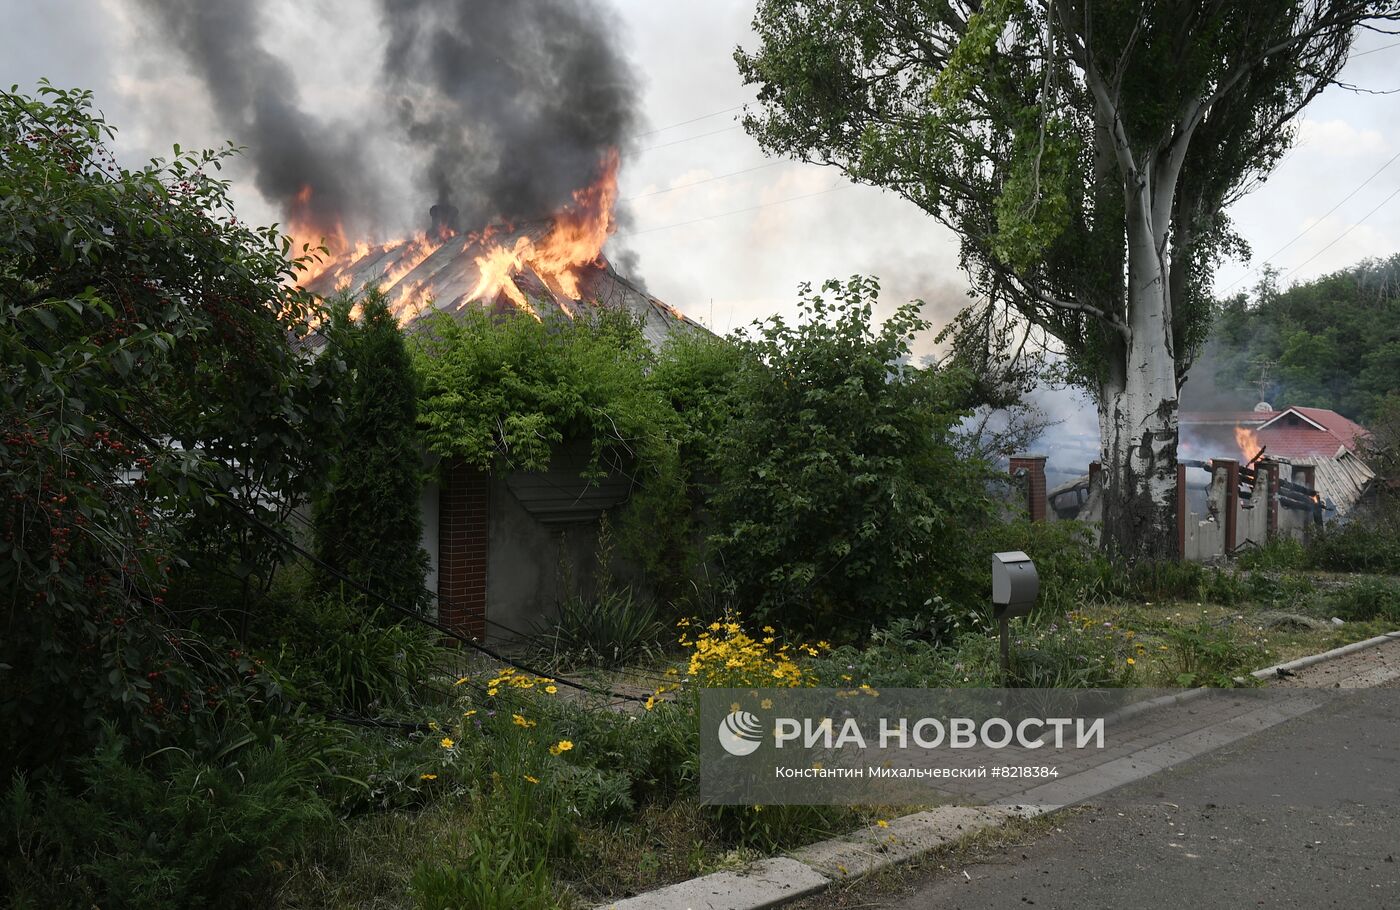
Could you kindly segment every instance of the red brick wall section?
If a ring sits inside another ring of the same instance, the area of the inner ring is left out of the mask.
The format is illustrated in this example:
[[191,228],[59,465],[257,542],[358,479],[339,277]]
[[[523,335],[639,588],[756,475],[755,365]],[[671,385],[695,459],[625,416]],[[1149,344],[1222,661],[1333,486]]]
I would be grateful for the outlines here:
[[446,469],[440,494],[439,519],[438,616],[441,623],[478,640],[484,639],[486,631],[486,582],[488,543],[489,488],[487,474],[458,461]]
[[1032,521],[1045,521],[1047,509],[1045,465],[1046,457],[1039,455],[1019,455],[1010,457],[1009,472],[1016,477],[1025,470],[1027,503],[1029,516]]

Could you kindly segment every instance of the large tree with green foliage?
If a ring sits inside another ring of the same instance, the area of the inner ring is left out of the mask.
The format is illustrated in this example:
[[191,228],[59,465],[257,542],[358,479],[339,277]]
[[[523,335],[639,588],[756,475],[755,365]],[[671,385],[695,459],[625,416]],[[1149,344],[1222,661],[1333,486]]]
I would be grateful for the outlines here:
[[177,614],[166,601],[168,580],[200,553],[245,576],[265,572],[282,547],[253,528],[283,516],[322,468],[311,425],[336,413],[326,385],[291,343],[317,313],[317,302],[294,288],[286,243],[275,229],[252,230],[233,217],[224,184],[214,173],[228,153],[182,151],[134,170],[119,166],[107,144],[114,131],[91,111],[91,95],[44,86],[36,98],[0,91],[0,606],[4,631],[0,643],[0,778],[84,746],[104,721],[135,737],[152,737],[207,720],[197,744],[216,750],[235,732],[234,716],[272,682],[237,649],[216,643],[239,619],[209,610]]
[[960,349],[965,355],[994,337],[1009,315],[1028,332],[1054,339],[1075,379],[1098,397],[1105,484],[1104,538],[1111,551],[1130,559],[1171,554],[1178,389],[1209,321],[1211,265],[1236,242],[1221,210],[1267,173],[1290,143],[1292,118],[1336,78],[1359,23],[1400,16],[1397,3],[1354,0],[1268,0],[1250,3],[1180,0],[1136,4],[1098,0],[919,2],[911,0],[761,0],[754,24],[759,46],[735,55],[743,77],[758,88],[759,105],[744,121],[766,150],[838,167],[854,179],[895,190],[960,233],[964,262],[985,304],[963,317]]
[[[326,334],[343,357],[348,374],[344,383],[344,414],[326,487],[319,497],[314,515],[319,559],[379,595],[407,609],[425,605],[428,556],[420,545],[422,526],[420,495],[423,468],[417,421],[417,384],[412,362],[396,319],[381,292],[374,288],[359,300],[359,319],[351,319],[351,300],[340,300]],[[333,589],[338,583],[335,577],[321,578],[322,587]]]

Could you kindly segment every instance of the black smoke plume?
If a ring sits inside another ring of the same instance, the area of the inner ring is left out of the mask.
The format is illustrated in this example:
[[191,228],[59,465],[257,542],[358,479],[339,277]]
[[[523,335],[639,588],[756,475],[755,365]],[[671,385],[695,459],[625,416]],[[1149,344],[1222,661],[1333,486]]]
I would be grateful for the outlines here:
[[365,230],[373,221],[380,199],[359,149],[346,133],[303,111],[296,83],[290,68],[263,47],[258,32],[255,0],[219,0],[215,2],[188,2],[184,0],[140,0],[156,26],[184,56],[207,89],[217,119],[236,144],[247,147],[246,155],[253,168],[255,184],[264,197],[280,206],[287,219],[330,231],[342,224],[351,231]]
[[617,25],[599,0],[379,0],[384,46],[381,74],[402,133],[380,137],[371,129],[354,129],[306,114],[290,67],[263,47],[258,31],[258,0],[139,0],[158,29],[187,60],[208,91],[216,116],[235,143],[246,146],[258,189],[293,222],[306,221],[325,230],[342,223],[352,236],[402,227],[384,222],[400,213],[405,200],[389,199],[392,190],[375,182],[372,161],[403,161],[402,150],[382,147],[392,142],[407,142],[422,162],[416,181],[424,228],[433,205],[432,227],[476,228],[498,220],[519,223],[544,218],[571,200],[572,191],[592,183],[609,148],[624,150],[639,121],[637,79],[616,45]]
[[615,46],[616,27],[608,11],[592,0],[381,0],[387,39],[382,66],[388,83],[400,96],[398,114],[409,140],[427,151],[425,179],[435,204],[456,206],[468,228],[498,219],[516,222],[544,217],[570,200],[572,191],[592,182],[608,148],[623,148],[638,122],[637,79]]

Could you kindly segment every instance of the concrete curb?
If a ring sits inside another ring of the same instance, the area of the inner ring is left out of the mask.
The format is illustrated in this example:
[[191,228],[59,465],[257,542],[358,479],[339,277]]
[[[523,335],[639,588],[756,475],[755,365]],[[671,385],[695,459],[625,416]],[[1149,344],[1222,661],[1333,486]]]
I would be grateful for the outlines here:
[[[1021,795],[1029,797],[1029,805],[937,808],[893,819],[884,827],[874,825],[855,832],[802,847],[785,856],[766,859],[740,870],[713,873],[612,903],[600,905],[596,910],[766,910],[822,891],[836,883],[860,878],[909,861],[982,830],[998,827],[1012,818],[1033,818],[1112,789],[1208,751],[1290,717],[1292,712],[1265,711],[1269,718],[1246,718],[1243,726],[1231,721],[1232,730],[1200,730],[1186,749],[1164,745],[1146,751],[1162,754],[1121,761],[1123,769],[1095,783],[1049,785]],[[1278,669],[1296,670],[1372,648],[1390,641],[1400,641],[1400,630],[1253,672],[1255,679],[1275,678]],[[1121,722],[1151,709],[1191,702],[1217,690],[1199,688],[1132,704],[1106,717],[1109,723]]]
[[1400,631],[1392,631],[1360,642],[1356,642],[1317,654],[1305,656],[1289,662],[1268,667],[1253,672],[1252,677],[1263,679],[1277,677],[1277,670],[1293,671],[1372,648],[1389,641],[1400,641]]

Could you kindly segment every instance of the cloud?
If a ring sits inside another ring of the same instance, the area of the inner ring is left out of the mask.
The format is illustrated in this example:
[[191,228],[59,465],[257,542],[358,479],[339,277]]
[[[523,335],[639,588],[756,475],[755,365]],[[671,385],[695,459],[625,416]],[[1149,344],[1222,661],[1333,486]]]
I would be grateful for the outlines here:
[[1296,146],[1299,150],[1306,150],[1309,154],[1330,157],[1354,157],[1381,154],[1393,154],[1394,149],[1381,131],[1373,128],[1360,127],[1344,120],[1333,118],[1324,120],[1304,119],[1299,125]]

